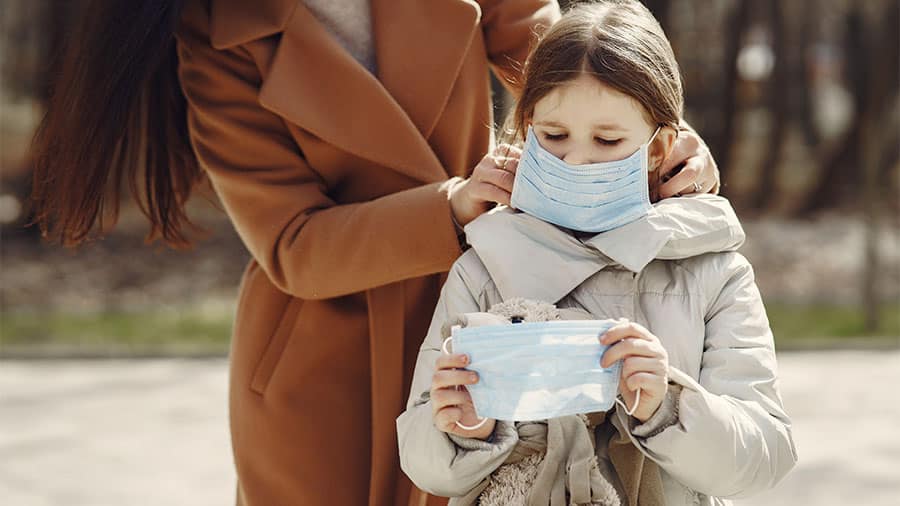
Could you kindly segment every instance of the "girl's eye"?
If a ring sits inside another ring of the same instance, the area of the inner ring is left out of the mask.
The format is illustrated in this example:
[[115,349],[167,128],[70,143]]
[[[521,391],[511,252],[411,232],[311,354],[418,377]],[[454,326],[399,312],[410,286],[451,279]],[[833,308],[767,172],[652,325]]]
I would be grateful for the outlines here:
[[551,141],[559,141],[565,139],[567,136],[567,134],[553,134],[545,133],[544,136],[545,139]]
[[595,137],[595,139],[598,143],[609,146],[614,146],[618,144],[623,140],[621,139],[613,139],[613,140],[601,138],[602,137]]

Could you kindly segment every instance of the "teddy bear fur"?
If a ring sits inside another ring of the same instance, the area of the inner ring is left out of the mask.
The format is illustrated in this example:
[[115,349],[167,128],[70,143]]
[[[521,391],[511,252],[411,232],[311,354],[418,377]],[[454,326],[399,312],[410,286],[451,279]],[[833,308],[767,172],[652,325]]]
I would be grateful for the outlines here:
[[[529,491],[538,473],[544,454],[535,454],[513,463],[505,463],[491,474],[488,484],[477,499],[480,506],[508,506],[528,504]],[[519,298],[515,298],[494,305],[489,309],[489,313],[505,317],[512,322],[536,322],[560,320],[560,310],[553,304]],[[593,502],[588,506],[620,506],[621,501],[614,487],[604,480],[602,494],[603,500]],[[595,457],[591,467],[599,469]],[[587,418],[582,416],[583,420],[588,423]]]

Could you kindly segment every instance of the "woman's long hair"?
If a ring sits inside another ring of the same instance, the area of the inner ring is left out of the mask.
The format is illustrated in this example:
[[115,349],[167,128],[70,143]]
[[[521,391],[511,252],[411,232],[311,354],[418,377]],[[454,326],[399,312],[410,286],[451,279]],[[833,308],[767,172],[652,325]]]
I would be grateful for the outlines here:
[[178,81],[174,34],[185,0],[152,0],[137,2],[125,0],[92,0],[83,10],[63,52],[60,73],[53,77],[52,93],[44,116],[33,141],[32,154],[34,175],[31,202],[35,222],[44,236],[68,246],[74,246],[89,238],[95,229],[104,230],[104,219],[117,220],[121,195],[125,185],[151,223],[148,241],[160,238],[167,244],[178,247],[189,245],[184,228],[191,225],[185,213],[185,202],[201,174],[187,136],[186,103]]

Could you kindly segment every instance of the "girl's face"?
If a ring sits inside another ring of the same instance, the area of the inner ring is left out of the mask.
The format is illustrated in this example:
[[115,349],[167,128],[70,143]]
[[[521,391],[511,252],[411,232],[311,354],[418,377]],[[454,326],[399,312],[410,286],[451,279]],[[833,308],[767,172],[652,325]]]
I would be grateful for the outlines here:
[[[534,133],[542,147],[565,162],[576,165],[619,160],[630,156],[653,135],[657,127],[647,121],[641,104],[631,97],[604,84],[588,74],[581,74],[575,79],[558,86],[536,102],[531,120]],[[663,128],[659,133],[650,149],[649,165],[652,172],[668,154],[674,141],[674,131],[670,128]]]

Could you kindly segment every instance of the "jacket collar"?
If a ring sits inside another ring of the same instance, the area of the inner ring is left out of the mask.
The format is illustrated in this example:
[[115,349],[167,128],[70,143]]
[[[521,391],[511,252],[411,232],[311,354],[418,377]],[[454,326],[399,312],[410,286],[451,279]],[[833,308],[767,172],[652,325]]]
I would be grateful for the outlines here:
[[646,216],[616,229],[584,239],[577,238],[565,230],[526,214],[502,206],[480,217],[465,227],[466,237],[486,268],[504,300],[519,297],[556,303],[594,274],[607,267],[616,265],[635,273],[640,272],[654,259],[681,259],[710,252],[735,250],[744,242],[744,233],[727,199],[712,194],[662,200]]
[[274,55],[268,68],[263,68],[259,99],[262,105],[296,125],[340,149],[398,171],[422,182],[446,180],[446,171],[427,141],[445,107],[472,40],[479,27],[480,11],[475,3],[462,0],[372,0],[371,5],[378,76],[374,76],[347,53],[300,0],[266,0],[259,2],[240,0],[211,0],[211,40],[214,47],[223,49],[280,33]]

